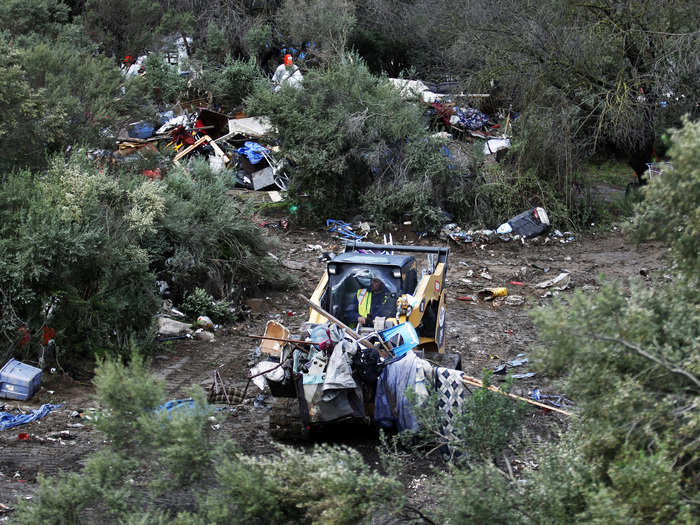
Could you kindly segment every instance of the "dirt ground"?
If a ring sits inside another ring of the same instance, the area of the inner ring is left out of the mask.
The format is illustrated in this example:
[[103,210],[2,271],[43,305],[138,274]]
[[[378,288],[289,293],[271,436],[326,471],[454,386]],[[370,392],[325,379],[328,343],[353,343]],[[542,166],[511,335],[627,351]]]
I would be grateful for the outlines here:
[[[610,280],[646,280],[650,283],[664,279],[664,247],[654,242],[637,246],[624,239],[618,230],[595,235],[579,236],[572,242],[564,244],[555,239],[540,238],[523,244],[519,241],[458,245],[451,242],[447,280],[447,351],[461,353],[463,370],[475,376],[529,351],[538,338],[528,313],[532,308],[547,307],[555,294],[569,294],[578,288],[594,294],[604,276]],[[324,232],[295,230],[281,233],[279,245],[272,253],[300,282],[298,290],[264,295],[246,320],[219,332],[212,343],[193,341],[163,344],[152,360],[153,372],[165,381],[171,399],[186,397],[191,385],[209,386],[214,370],[218,368],[226,382],[240,388],[246,385],[251,353],[257,343],[245,334],[262,334],[267,320],[278,319],[298,335],[309,312],[296,293],[311,294],[325,267],[319,256],[324,251],[340,251],[341,243]],[[42,420],[0,432],[0,503],[13,506],[19,497],[29,499],[35,494],[37,474],[52,475],[61,470],[78,470],[88,454],[103,446],[102,436],[90,425],[89,415],[98,408],[91,384],[56,375],[45,375],[41,390],[28,402],[0,401],[0,409],[35,408],[48,402],[63,405]],[[251,384],[245,403],[227,412],[226,420],[214,431],[223,437],[232,437],[250,454],[266,454],[274,449],[268,430],[268,406],[255,406],[256,387]],[[526,425],[533,435],[545,439],[553,430],[564,425],[564,416],[538,411],[531,414]],[[510,296],[517,295],[524,297],[524,304],[512,306],[501,300],[491,302],[458,300],[490,286],[506,286]],[[525,395],[535,387],[546,393],[554,393],[546,377],[536,376],[516,381],[514,393]],[[418,493],[434,460],[428,459],[407,473],[409,489]],[[350,436],[345,442],[360,449],[370,463],[375,461],[376,437]],[[557,276],[562,271],[570,272],[570,285],[566,290],[538,289],[535,284]],[[397,232],[394,236],[395,243],[444,245],[448,241],[417,239],[413,234]],[[526,365],[513,370],[516,374],[529,371]],[[280,231],[264,229],[265,234],[276,234]],[[0,511],[0,521],[9,517]],[[22,432],[29,439],[19,439]],[[84,417],[75,417],[80,410]]]

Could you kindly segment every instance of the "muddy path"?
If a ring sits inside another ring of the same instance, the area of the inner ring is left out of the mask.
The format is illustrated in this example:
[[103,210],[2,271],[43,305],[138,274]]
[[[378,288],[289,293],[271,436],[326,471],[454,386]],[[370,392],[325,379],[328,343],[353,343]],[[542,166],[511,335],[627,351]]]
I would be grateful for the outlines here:
[[[616,231],[603,234],[583,236],[568,244],[540,239],[523,245],[518,241],[465,245],[451,244],[447,281],[448,351],[461,353],[463,370],[476,376],[530,350],[538,336],[528,314],[533,308],[546,307],[556,294],[571,294],[576,288],[595,294],[603,279],[623,281],[644,280],[651,286],[664,278],[666,249],[658,243],[632,244]],[[262,334],[267,320],[279,320],[298,335],[309,312],[296,293],[310,295],[326,266],[319,256],[324,251],[339,252],[340,242],[324,232],[296,230],[281,234],[279,243],[272,253],[299,282],[298,290],[269,293],[250,302],[252,309],[244,321],[219,331],[213,343],[193,341],[162,344],[152,358],[153,373],[165,381],[168,394],[173,399],[187,397],[191,385],[210,386],[214,369],[218,369],[226,383],[244,389],[254,343],[246,334]],[[47,402],[63,405],[42,420],[0,432],[0,502],[12,506],[18,497],[31,498],[35,491],[37,475],[78,470],[88,455],[103,446],[103,438],[91,426],[89,416],[98,407],[93,398],[94,391],[89,382],[76,382],[67,377],[47,375],[39,393],[29,402],[0,401],[0,406],[35,408]],[[268,431],[268,406],[253,401],[259,390],[251,384],[245,402],[234,409],[229,409],[223,422],[213,430],[218,437],[235,439],[246,453],[265,454],[275,449]],[[536,412],[525,422],[530,431],[546,439],[552,430],[566,424],[556,414]],[[522,304],[511,305],[502,299],[490,302],[467,300],[481,288],[507,286],[509,295],[522,296]],[[344,438],[346,443],[361,450],[369,462],[375,463],[376,438],[357,435]],[[525,395],[536,386],[546,393],[551,386],[546,377],[536,376],[516,381],[514,392]],[[566,270],[570,273],[569,286],[563,291],[535,288],[535,284],[554,277]],[[433,462],[426,460],[409,473],[416,493]],[[420,241],[409,235],[395,243],[445,244],[446,240]],[[528,369],[526,364],[513,372],[526,373]],[[27,439],[19,439],[19,434],[27,434]],[[77,410],[87,417],[76,417]]]

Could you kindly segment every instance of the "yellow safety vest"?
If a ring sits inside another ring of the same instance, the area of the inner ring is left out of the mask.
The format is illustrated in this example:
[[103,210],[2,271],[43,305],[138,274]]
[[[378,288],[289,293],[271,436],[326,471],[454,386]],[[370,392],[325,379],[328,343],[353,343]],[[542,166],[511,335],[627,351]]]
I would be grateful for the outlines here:
[[360,316],[365,318],[369,315],[371,306],[372,294],[368,289],[361,289],[357,291],[356,296],[358,303],[358,312]]

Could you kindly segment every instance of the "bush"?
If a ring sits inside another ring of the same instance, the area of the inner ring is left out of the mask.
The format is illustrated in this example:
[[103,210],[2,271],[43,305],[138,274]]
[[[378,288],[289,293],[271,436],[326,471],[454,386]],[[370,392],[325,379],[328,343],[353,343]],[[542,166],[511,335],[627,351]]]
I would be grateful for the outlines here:
[[[153,520],[146,523],[165,523],[167,516],[181,524],[256,523],[356,523],[370,520],[376,512],[391,514],[403,505],[403,490],[396,480],[371,471],[357,451],[342,447],[321,446],[312,450],[281,447],[278,454],[267,457],[247,457],[237,452],[235,443],[226,440],[214,449],[207,430],[212,413],[200,388],[193,390],[194,406],[162,413],[154,411],[163,401],[163,385],[150,374],[138,354],[134,353],[128,366],[117,360],[105,360],[99,363],[94,381],[102,411],[95,422],[108,438],[106,449],[90,458],[82,471],[51,479],[40,478],[37,496],[31,501],[21,503],[17,516],[19,523],[77,523],[91,515],[103,519],[107,516],[121,523],[144,523],[145,515]],[[167,510],[158,505],[156,496],[176,487],[178,498]]]
[[211,318],[214,323],[221,323],[231,321],[234,317],[230,302],[223,300],[215,301],[211,295],[201,288],[195,288],[191,293],[187,294],[181,306],[183,312],[193,318],[201,315],[205,315]]
[[154,232],[144,237],[143,244],[151,255],[151,267],[159,277],[169,282],[176,302],[199,286],[215,298],[239,299],[244,292],[264,287],[288,287],[294,282],[268,253],[270,249],[269,242],[261,239],[262,232],[252,219],[253,211],[224,193],[232,186],[230,175],[212,172],[205,161],[191,161],[187,169],[172,170],[161,183],[165,204],[165,211]]
[[46,166],[51,153],[62,151],[69,145],[87,143],[98,146],[105,141],[105,134],[116,133],[120,120],[131,107],[123,103],[121,90],[122,76],[113,63],[104,56],[94,55],[88,50],[75,49],[73,45],[63,42],[46,42],[33,40],[24,47],[9,46],[0,34],[0,47],[3,57],[0,61],[1,80],[8,89],[0,100],[0,108],[7,110],[8,118],[0,135],[0,167],[9,171],[29,166]]
[[236,456],[219,464],[217,474],[221,487],[208,497],[204,506],[204,513],[208,522],[213,524],[282,522],[287,523],[326,523],[351,524],[369,520],[376,510],[395,511],[403,504],[403,490],[397,481],[372,472],[357,451],[342,447],[319,446],[312,450],[298,449],[282,446],[278,457],[252,457]]
[[[432,450],[440,449],[445,453],[449,450],[451,456],[464,460],[476,461],[493,458],[500,454],[509,443],[515,431],[519,428],[525,411],[522,403],[503,395],[484,388],[474,388],[472,394],[468,395],[461,409],[453,416],[451,432],[446,429],[443,412],[440,406],[440,399],[438,393],[433,393],[422,403],[413,403],[413,410],[419,425],[417,433],[407,433],[406,437],[408,443]],[[483,384],[487,387],[491,385],[491,373],[484,373]],[[509,380],[501,390],[509,392],[513,382]]]
[[198,74],[193,83],[193,87],[201,92],[211,92],[212,100],[215,104],[220,105],[227,111],[232,111],[240,107],[244,99],[252,93],[257,83],[262,81],[262,74],[256,63],[255,59],[243,60],[235,60],[228,55],[222,65],[208,62],[202,72]]
[[675,170],[660,177],[655,177],[648,186],[643,189],[645,200],[637,206],[634,224],[638,239],[644,239],[652,236],[670,242],[674,255],[674,260],[687,276],[700,276],[700,255],[697,248],[700,243],[700,160],[700,121],[692,122],[686,119],[682,128],[673,134],[673,145],[669,152],[673,159]]
[[164,61],[164,57],[159,54],[150,54],[147,58],[144,65],[146,74],[131,79],[130,83],[135,84],[143,83],[147,88],[149,97],[158,105],[166,105],[173,104],[179,101],[187,89],[187,79],[179,74],[176,67],[171,66]]
[[[0,332],[7,341],[16,343],[20,326],[26,326],[32,334],[31,345],[24,347],[25,357],[38,350],[36,343],[45,323],[54,328],[59,349],[69,349],[72,357],[125,350],[133,336],[143,341],[149,338],[152,318],[159,305],[155,284],[155,275],[169,282],[176,301],[197,287],[216,297],[236,301],[245,291],[268,286],[285,287],[293,282],[268,254],[269,244],[260,240],[261,231],[250,218],[253,213],[224,194],[230,182],[224,174],[214,175],[204,163],[192,163],[192,175],[182,171],[171,172],[164,181],[156,183],[144,179],[140,174],[100,172],[86,161],[76,159],[68,163],[57,159],[47,173],[41,176],[27,172],[7,176],[0,190],[0,303],[2,307]],[[209,306],[209,313],[222,320],[228,314],[226,305],[216,302]],[[5,347],[8,354],[16,348]]]
[[402,144],[391,151],[381,170],[377,169],[378,174],[362,198],[362,206],[376,222],[382,224],[388,222],[399,223],[404,216],[411,216],[413,227],[418,231],[436,230],[444,220],[444,210],[451,210],[448,201],[451,187],[458,175],[451,172],[447,158],[443,152],[444,145],[441,141],[433,139],[425,139],[418,142],[410,142]]
[[688,248],[698,234],[693,222],[698,193],[697,153],[700,149],[699,126],[687,122],[683,131],[676,133],[673,150],[676,173],[653,181],[647,191],[651,201],[638,211],[634,222],[641,226],[638,235],[653,233],[671,240],[674,269],[672,282],[655,282],[653,287],[633,282],[627,296],[621,285],[605,284],[594,296],[578,292],[571,298],[557,301],[552,308],[537,310],[534,317],[543,345],[533,356],[533,363],[557,381],[556,386],[577,402],[578,412],[559,444],[546,446],[538,457],[539,468],[526,468],[518,482],[506,482],[488,465],[459,471],[447,480],[443,520],[478,523],[494,519],[495,508],[512,523],[696,523],[700,514],[698,503],[692,495],[698,493],[698,435],[700,424],[696,401],[700,386],[700,366],[698,346],[700,339],[700,295],[697,288],[697,252]]
[[[405,141],[420,145],[427,135],[418,107],[401,99],[398,93],[386,80],[372,76],[363,61],[355,55],[349,55],[332,63],[324,71],[310,71],[305,75],[303,89],[286,88],[277,93],[271,92],[268,87],[258,89],[247,101],[247,111],[252,114],[268,115],[279,132],[282,154],[293,161],[291,186],[289,192],[290,201],[299,206],[301,219],[319,221],[331,217],[355,216],[359,210],[371,215],[375,212],[366,205],[376,206],[382,195],[388,196],[397,189],[392,185],[409,179],[417,191],[425,186],[424,175],[430,182],[439,170],[432,163],[435,157],[426,148],[403,154]],[[440,204],[407,191],[399,200],[401,205],[416,207],[391,211],[389,205],[380,204],[379,215],[413,213],[425,218],[433,217],[435,208]],[[395,173],[384,177],[385,193],[379,187],[361,210],[364,194],[373,184],[372,167],[378,172],[386,168],[388,158],[400,151]],[[427,200],[431,208],[421,208]]]
[[[86,166],[56,162],[47,174],[39,176],[26,172],[8,176],[0,191],[0,300],[3,304],[3,323],[0,330],[11,343],[17,340],[17,329],[23,324],[37,337],[45,323],[56,329],[59,348],[68,348],[75,357],[101,349],[122,350],[132,335],[146,336],[158,304],[155,293],[154,278],[149,269],[148,253],[139,246],[140,236],[152,227],[154,218],[164,210],[157,187],[147,182],[129,187]],[[25,351],[36,349],[33,345],[39,338],[35,337]]]

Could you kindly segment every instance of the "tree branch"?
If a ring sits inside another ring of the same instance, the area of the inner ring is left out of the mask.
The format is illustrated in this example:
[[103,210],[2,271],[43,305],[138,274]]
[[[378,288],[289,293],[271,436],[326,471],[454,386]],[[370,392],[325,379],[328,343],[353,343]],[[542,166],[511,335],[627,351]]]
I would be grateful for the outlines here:
[[649,353],[637,345],[636,345],[625,340],[607,336],[592,335],[593,339],[616,343],[621,345],[635,352],[639,355],[665,368],[672,373],[684,376],[691,381],[694,385],[700,389],[700,379],[690,372]]

